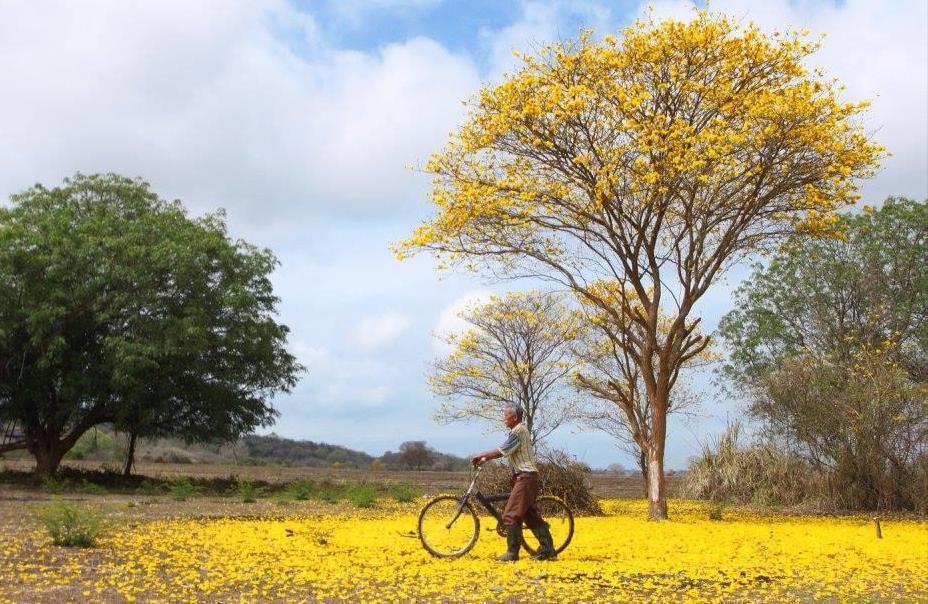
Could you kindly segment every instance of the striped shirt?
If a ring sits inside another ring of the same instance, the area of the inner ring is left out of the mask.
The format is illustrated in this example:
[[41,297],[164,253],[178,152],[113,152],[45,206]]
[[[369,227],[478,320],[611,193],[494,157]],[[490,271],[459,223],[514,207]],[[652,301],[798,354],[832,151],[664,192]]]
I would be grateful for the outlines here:
[[508,438],[499,448],[500,452],[507,457],[514,472],[537,472],[531,436],[526,426],[521,422],[510,430]]

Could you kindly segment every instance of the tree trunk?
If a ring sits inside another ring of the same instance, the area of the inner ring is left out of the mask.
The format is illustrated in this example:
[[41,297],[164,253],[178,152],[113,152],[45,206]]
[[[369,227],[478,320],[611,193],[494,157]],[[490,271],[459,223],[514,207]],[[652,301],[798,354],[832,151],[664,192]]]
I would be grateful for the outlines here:
[[647,497],[649,508],[649,518],[653,520],[664,520],[668,518],[667,509],[664,469],[664,459],[666,439],[666,423],[669,393],[666,389],[661,387],[660,382],[656,391],[649,392],[650,418],[651,429],[649,441],[646,448],[647,460]]
[[643,481],[642,485],[643,489],[643,495],[647,498],[649,485],[648,472],[648,460],[644,449],[639,446],[638,457],[638,461],[641,474]]
[[38,442],[30,449],[36,460],[35,473],[41,476],[50,476],[56,473],[62,459],[69,447],[63,447],[56,437],[55,439],[42,442]]
[[134,459],[137,437],[137,432],[133,430],[129,432],[129,440],[125,463],[123,474],[126,477],[131,476],[132,468],[134,464]]
[[649,507],[649,518],[655,520],[663,520],[668,518],[663,465],[664,454],[663,447],[657,447],[652,445],[648,450],[647,487],[647,496]]

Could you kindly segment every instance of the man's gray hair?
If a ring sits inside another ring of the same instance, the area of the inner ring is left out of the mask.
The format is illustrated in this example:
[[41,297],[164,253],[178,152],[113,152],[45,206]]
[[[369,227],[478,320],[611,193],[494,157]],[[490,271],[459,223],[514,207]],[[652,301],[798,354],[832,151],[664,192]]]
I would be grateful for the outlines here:
[[504,407],[504,411],[508,413],[513,413],[516,417],[519,422],[521,422],[523,418],[523,409],[521,406],[513,404],[509,404]]

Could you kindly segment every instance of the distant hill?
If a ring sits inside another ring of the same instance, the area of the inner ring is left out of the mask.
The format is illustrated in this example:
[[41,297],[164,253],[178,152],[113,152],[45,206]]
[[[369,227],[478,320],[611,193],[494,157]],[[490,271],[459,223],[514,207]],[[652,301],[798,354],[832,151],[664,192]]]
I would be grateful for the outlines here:
[[[422,443],[418,457],[412,458],[402,452],[402,444],[397,452],[389,451],[378,457],[342,446],[314,441],[288,439],[272,433],[268,435],[248,434],[235,443],[187,444],[177,439],[140,439],[137,445],[136,459],[141,461],[175,463],[235,463],[249,465],[273,465],[405,470],[415,468],[434,470],[456,470],[469,468],[469,461],[460,457],[439,452]],[[125,457],[125,437],[108,427],[100,427],[87,432],[65,458],[119,462]]]

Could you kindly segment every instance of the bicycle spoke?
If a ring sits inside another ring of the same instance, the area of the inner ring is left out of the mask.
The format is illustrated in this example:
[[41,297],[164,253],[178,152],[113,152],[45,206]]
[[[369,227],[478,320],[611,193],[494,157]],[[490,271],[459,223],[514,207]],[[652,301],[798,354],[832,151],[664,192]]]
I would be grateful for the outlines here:
[[445,557],[454,557],[467,552],[473,545],[476,540],[479,527],[477,518],[469,506],[462,506],[457,498],[451,497],[441,497],[430,502],[422,511],[419,521],[419,535],[423,544],[433,555]]

